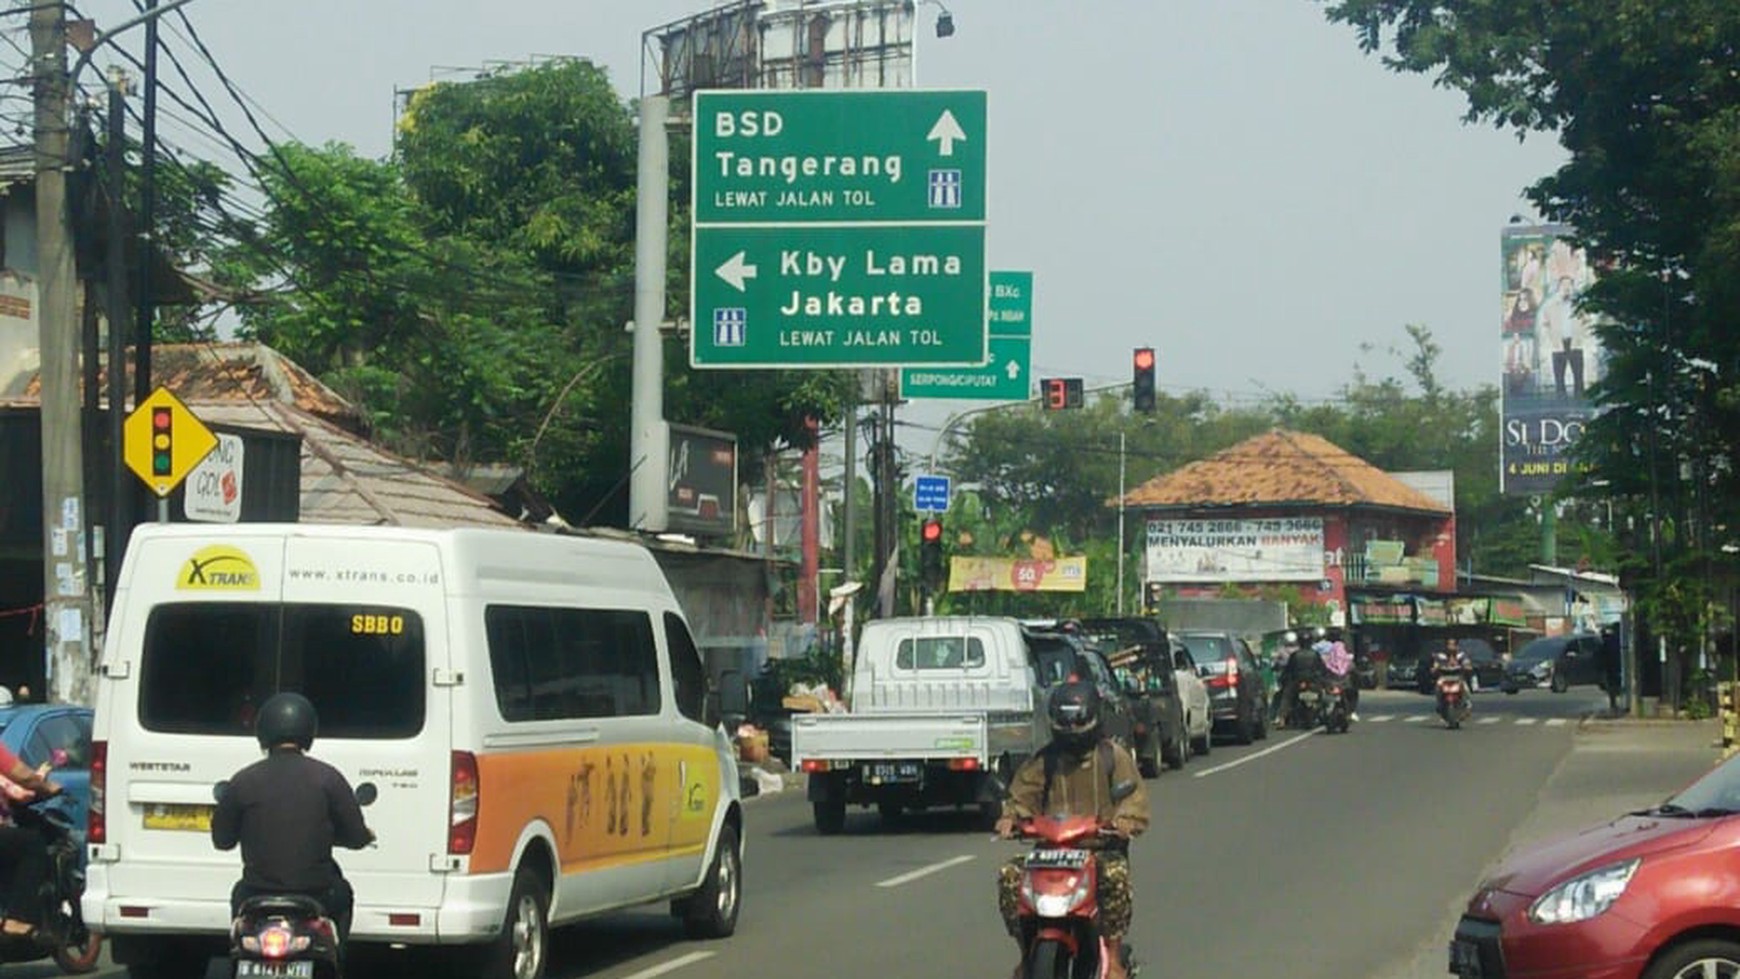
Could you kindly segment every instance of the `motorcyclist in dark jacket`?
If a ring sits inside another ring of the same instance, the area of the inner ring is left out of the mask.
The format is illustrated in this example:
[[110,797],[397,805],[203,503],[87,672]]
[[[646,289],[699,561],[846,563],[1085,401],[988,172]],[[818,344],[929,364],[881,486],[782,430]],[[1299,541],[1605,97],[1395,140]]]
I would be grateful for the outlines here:
[[220,798],[211,822],[211,841],[221,851],[241,846],[244,873],[231,894],[232,916],[248,898],[264,895],[304,895],[318,900],[337,928],[341,946],[349,930],[354,896],[331,852],[335,845],[358,850],[374,841],[375,835],[366,825],[354,793],[344,776],[330,765],[307,756],[319,724],[314,706],[299,693],[278,693],[265,702],[256,718],[256,736],[267,757],[237,772]]
[[1324,638],[1324,630],[1320,629],[1311,632],[1301,631],[1300,647],[1290,655],[1281,671],[1271,721],[1274,726],[1284,727],[1296,701],[1299,683],[1305,679],[1319,680],[1324,671],[1321,655],[1313,646]]

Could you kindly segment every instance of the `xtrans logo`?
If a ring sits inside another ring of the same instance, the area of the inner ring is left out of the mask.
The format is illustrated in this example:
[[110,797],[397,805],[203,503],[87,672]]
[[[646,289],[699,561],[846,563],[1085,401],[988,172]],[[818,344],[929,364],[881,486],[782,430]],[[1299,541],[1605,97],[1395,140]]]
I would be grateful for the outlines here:
[[257,591],[260,587],[259,573],[251,559],[239,549],[228,545],[210,545],[193,554],[182,567],[177,577],[176,585],[177,589],[192,590]]

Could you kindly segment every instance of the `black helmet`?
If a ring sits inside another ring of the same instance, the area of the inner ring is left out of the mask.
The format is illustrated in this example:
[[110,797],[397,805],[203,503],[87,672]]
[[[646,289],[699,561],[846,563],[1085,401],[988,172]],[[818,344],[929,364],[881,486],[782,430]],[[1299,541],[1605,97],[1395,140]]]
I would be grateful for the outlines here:
[[1091,683],[1071,681],[1059,685],[1053,689],[1048,702],[1048,716],[1054,737],[1065,747],[1079,749],[1089,746],[1097,740],[1100,710],[1100,699],[1098,691]]
[[258,712],[255,724],[256,737],[264,750],[281,744],[294,743],[304,751],[309,750],[317,733],[318,721],[316,708],[304,695],[291,692],[281,692],[268,699]]

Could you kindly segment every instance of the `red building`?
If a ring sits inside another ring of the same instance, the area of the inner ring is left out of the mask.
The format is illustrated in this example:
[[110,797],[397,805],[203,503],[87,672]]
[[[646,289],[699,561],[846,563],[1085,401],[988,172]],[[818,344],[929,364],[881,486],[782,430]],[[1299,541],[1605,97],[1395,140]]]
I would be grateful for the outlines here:
[[1145,594],[1184,597],[1224,597],[1230,588],[1257,598],[1291,587],[1302,600],[1327,605],[1336,624],[1378,620],[1382,606],[1455,592],[1455,519],[1453,507],[1356,457],[1319,436],[1276,429],[1143,484],[1125,494],[1124,504],[1142,514],[1146,535],[1144,570]]

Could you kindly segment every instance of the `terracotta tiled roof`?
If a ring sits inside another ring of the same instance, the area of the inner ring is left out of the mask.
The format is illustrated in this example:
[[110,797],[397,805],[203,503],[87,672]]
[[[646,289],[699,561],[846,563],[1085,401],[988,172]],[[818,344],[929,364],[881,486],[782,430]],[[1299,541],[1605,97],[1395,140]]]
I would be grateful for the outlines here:
[[[152,347],[152,372],[154,385],[166,388],[184,402],[232,402],[242,404],[274,402],[292,406],[351,432],[361,433],[365,426],[362,412],[299,365],[265,344],[249,342],[165,344]],[[40,377],[33,372],[23,390],[22,403],[36,402],[40,395]],[[107,371],[100,368],[99,391],[107,392]],[[131,404],[131,385],[127,389]],[[129,367],[133,355],[129,349]]]
[[1141,507],[1210,507],[1303,504],[1326,506],[1365,506],[1450,514],[1450,509],[1319,436],[1276,429],[1149,481],[1125,494],[1125,505]]

